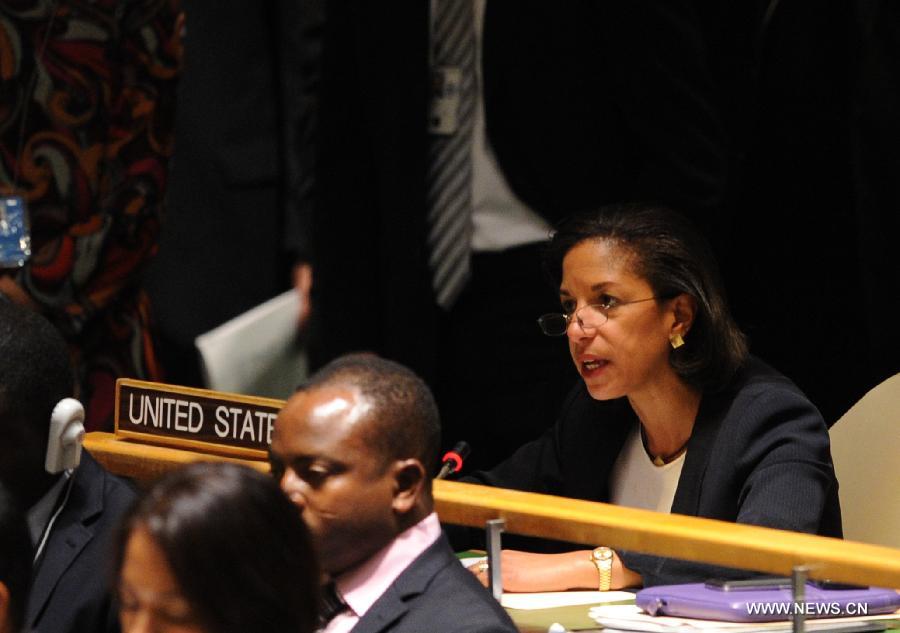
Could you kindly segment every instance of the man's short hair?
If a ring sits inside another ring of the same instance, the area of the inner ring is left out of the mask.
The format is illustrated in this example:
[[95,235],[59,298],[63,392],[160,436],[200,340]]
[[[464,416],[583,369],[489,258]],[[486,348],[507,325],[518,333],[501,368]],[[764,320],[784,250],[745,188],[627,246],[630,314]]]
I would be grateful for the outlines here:
[[49,431],[49,422],[53,408],[62,399],[72,395],[74,382],[67,345],[58,331],[44,318],[32,310],[7,302],[0,301],[0,426],[10,423],[25,424],[46,436]]
[[357,390],[373,408],[369,415],[367,434],[373,450],[385,460],[415,458],[421,461],[429,477],[433,475],[437,467],[440,441],[440,421],[437,407],[430,389],[417,375],[403,365],[374,355],[360,353],[339,357],[316,372],[298,390],[305,391],[326,387],[345,387]]
[[[13,632],[23,629],[31,573],[32,547],[24,516],[9,493],[0,484],[0,581],[6,586],[9,593],[8,624]],[[0,622],[1,628],[4,622]]]

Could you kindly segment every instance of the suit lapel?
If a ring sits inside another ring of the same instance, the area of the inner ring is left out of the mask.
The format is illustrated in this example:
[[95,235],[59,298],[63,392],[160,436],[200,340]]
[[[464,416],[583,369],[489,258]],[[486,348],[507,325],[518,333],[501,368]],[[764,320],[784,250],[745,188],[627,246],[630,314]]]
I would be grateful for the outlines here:
[[404,616],[409,609],[409,602],[423,593],[434,576],[449,563],[454,563],[455,559],[445,538],[442,534],[435,543],[430,546],[404,570],[361,619],[353,629],[351,633],[380,633]]
[[691,436],[688,443],[685,461],[674,496],[671,513],[697,516],[699,508],[699,497],[712,449],[720,428],[720,423],[725,414],[724,408],[730,400],[719,394],[704,394]]
[[27,618],[30,627],[34,627],[61,577],[95,535],[93,531],[84,524],[102,511],[102,477],[98,479],[93,471],[96,467],[89,456],[83,456],[82,464],[73,475],[72,488],[69,498],[52,529],[44,552],[34,577]]
[[364,615],[350,633],[378,633],[385,630],[392,624],[403,616],[408,610],[408,606],[401,595],[397,592],[393,584],[378,600],[368,612]]

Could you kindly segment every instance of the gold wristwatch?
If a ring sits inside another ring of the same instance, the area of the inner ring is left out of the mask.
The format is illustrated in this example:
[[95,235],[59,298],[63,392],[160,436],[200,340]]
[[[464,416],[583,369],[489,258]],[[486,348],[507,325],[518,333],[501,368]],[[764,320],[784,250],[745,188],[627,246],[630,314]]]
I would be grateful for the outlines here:
[[591,562],[596,566],[599,576],[599,591],[610,591],[613,559],[613,550],[605,546],[600,546],[591,551]]

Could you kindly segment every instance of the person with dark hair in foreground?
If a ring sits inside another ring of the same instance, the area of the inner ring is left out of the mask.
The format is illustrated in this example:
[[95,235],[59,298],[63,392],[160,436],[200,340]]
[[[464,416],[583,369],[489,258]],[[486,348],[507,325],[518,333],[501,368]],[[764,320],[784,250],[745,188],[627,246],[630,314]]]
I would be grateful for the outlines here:
[[31,540],[34,548],[32,585],[24,623],[25,628],[39,633],[114,632],[119,629],[105,574],[110,545],[119,520],[135,496],[129,484],[108,473],[80,447],[80,439],[68,444],[66,428],[77,438],[76,425],[85,419],[81,405],[73,399],[74,379],[67,347],[61,335],[46,319],[29,309],[0,299],[0,480],[25,512]]
[[170,473],[150,488],[128,514],[119,540],[116,563],[122,632],[135,633],[146,631],[193,633],[311,633],[315,630],[319,581],[318,572],[307,531],[297,511],[268,476],[243,466],[229,463],[196,463]]
[[[564,221],[553,237],[546,256],[547,269],[558,285],[562,312],[541,316],[538,323],[547,336],[567,336],[570,354],[582,379],[566,399],[555,425],[541,438],[520,448],[511,458],[489,472],[476,472],[469,480],[479,483],[680,514],[841,537],[841,517],[826,425],[818,411],[792,382],[748,353],[744,337],[731,318],[711,250],[684,218],[664,208],[636,204],[611,206]],[[692,582],[749,573],[600,547],[554,554],[504,551],[502,565],[504,590],[543,591]]]
[[16,633],[23,628],[26,601],[28,594],[31,569],[31,561],[33,553],[24,517],[7,491],[0,484],[0,633]]
[[285,493],[300,508],[329,581],[325,588],[329,609],[321,618],[325,633],[352,632],[359,633],[440,631],[445,632],[515,632],[515,627],[503,609],[458,562],[442,534],[433,506],[431,474],[437,465],[440,436],[439,415],[428,387],[406,367],[372,355],[352,355],[339,358],[322,368],[287,403],[277,417],[271,449],[272,471]]

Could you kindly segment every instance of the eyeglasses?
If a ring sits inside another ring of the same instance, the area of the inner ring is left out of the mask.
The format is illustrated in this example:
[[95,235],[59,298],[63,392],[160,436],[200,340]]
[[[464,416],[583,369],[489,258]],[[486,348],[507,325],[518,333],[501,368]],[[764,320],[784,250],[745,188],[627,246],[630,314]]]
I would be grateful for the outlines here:
[[609,317],[609,311],[617,307],[659,299],[656,296],[643,299],[631,301],[611,301],[607,303],[585,305],[569,314],[559,313],[546,314],[537,319],[539,325],[543,333],[548,336],[561,336],[565,335],[571,322],[575,320],[584,333],[589,335],[605,324]]

